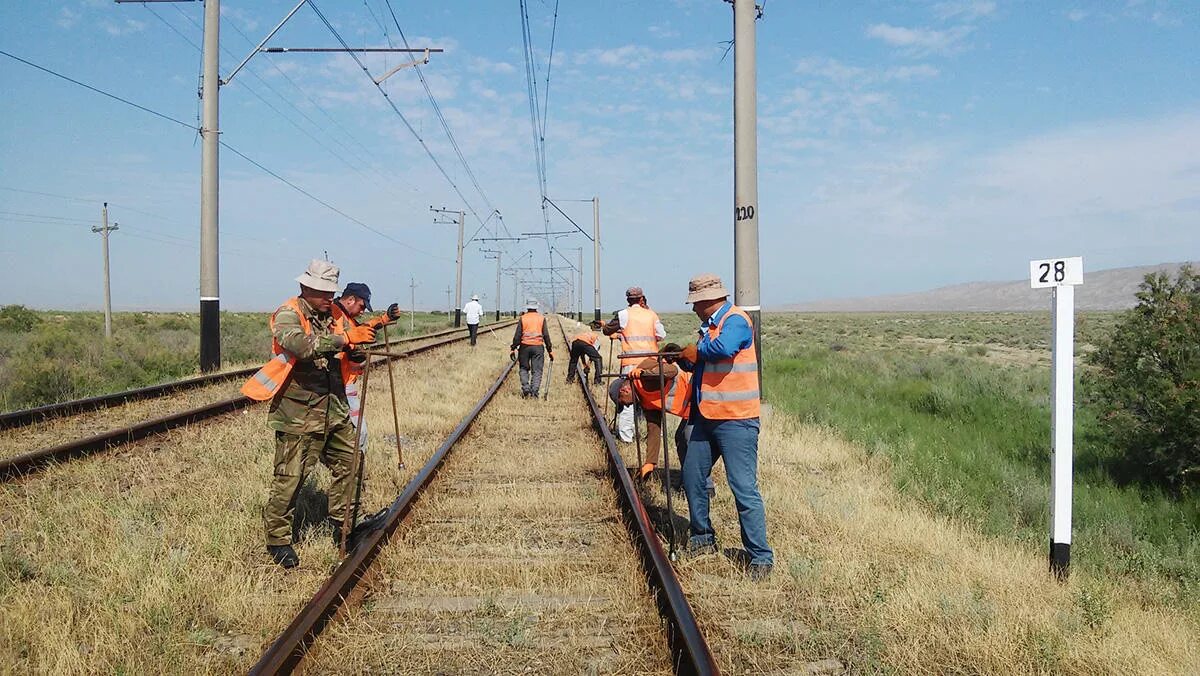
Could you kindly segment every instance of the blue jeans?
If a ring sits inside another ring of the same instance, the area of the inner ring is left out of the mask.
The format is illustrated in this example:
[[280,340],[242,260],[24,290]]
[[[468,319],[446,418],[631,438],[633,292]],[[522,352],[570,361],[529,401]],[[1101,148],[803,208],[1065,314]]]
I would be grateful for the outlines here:
[[715,535],[709,515],[709,498],[705,487],[717,458],[724,458],[728,482],[734,496],[739,518],[742,543],[750,558],[751,564],[773,564],[773,552],[768,545],[766,535],[765,512],[757,480],[757,458],[760,423],[758,418],[739,420],[707,420],[694,413],[690,421],[694,425],[683,466],[683,485],[688,501],[692,545],[715,544]]

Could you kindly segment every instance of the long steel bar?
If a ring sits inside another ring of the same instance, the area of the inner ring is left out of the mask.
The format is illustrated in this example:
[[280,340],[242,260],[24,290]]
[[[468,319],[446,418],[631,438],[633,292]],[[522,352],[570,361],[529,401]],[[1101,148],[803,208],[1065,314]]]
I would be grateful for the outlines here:
[[[157,398],[177,391],[196,388],[230,379],[249,377],[257,371],[258,366],[204,375],[110,394],[101,395],[0,414],[0,430],[20,427],[72,413],[81,413],[143,399]],[[399,338],[388,345],[394,345],[436,338],[467,330],[461,327],[441,330],[422,335]]]
[[[7,458],[0,459],[0,481],[34,473],[60,461],[72,459],[136,441],[143,438],[249,406],[255,402],[241,395],[181,412],[174,413],[131,426],[110,431],[97,435]],[[404,352],[389,355],[394,358],[404,358],[466,339],[468,335],[461,335],[426,345],[418,346]]]
[[317,636],[339,610],[412,507],[417,498],[433,480],[450,451],[468,430],[478,415],[494,396],[513,369],[514,363],[509,362],[483,397],[458,425],[420,470],[390,507],[383,527],[368,536],[337,568],[280,636],[275,640],[250,671],[251,675],[291,673]]
[[[403,470],[404,468],[402,443],[399,428],[394,371],[392,360],[387,360],[389,387],[389,391],[392,407],[398,464],[398,470]],[[385,346],[390,343],[387,330],[387,323],[382,326],[384,342]]]

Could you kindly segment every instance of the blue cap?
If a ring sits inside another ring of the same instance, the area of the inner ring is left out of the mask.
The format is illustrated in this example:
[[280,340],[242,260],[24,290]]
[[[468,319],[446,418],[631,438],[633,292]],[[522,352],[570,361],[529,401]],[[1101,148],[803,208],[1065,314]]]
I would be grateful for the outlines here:
[[363,283],[353,282],[347,284],[343,295],[347,295],[354,296],[363,300],[367,311],[373,311],[370,301],[371,297],[371,292],[368,286]]

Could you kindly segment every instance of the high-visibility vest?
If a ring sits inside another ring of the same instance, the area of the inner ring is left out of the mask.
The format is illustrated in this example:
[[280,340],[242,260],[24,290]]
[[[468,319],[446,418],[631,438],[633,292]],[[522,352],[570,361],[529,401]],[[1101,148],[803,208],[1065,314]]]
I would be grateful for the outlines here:
[[540,346],[544,344],[543,336],[545,319],[540,313],[534,311],[532,312],[527,312],[521,316],[521,345]]
[[[622,352],[657,352],[658,344],[655,328],[659,318],[655,312],[639,305],[632,305],[627,308],[627,318],[626,325],[620,330],[621,348]],[[644,357],[628,357],[620,359],[622,367],[639,364]]]
[[[340,353],[338,357],[340,364],[340,372],[344,384],[348,386],[355,382],[358,377],[364,370],[364,364],[353,363],[345,353]],[[331,310],[336,326],[340,327],[342,334],[354,327],[360,325],[358,321],[347,314],[340,305],[334,303]]]
[[[666,412],[687,419],[690,411],[691,387],[691,376],[687,372],[679,371],[675,377],[665,379],[667,391],[666,396]],[[663,397],[661,392],[656,389],[647,389],[646,384],[647,380],[657,388],[658,382],[658,375],[644,374],[639,369],[631,372],[629,380],[637,395],[642,408],[646,410],[657,411],[663,409]]]
[[[753,341],[748,347],[739,351],[730,359],[704,363],[699,402],[699,411],[704,418],[714,420],[746,419],[760,417],[760,395],[758,381],[758,368],[756,351]],[[753,322],[749,315],[738,306],[731,306],[729,310],[715,326],[709,326],[709,339],[717,338],[725,321],[731,316],[738,316],[744,319],[753,331]]]
[[[306,335],[313,335],[312,326],[300,306],[298,296],[289,299],[270,316],[269,325],[272,335],[272,347],[273,357],[242,385],[241,391],[244,395],[257,401],[265,401],[274,397],[287,383],[297,359],[284,349],[275,338],[273,332],[276,315],[284,308],[291,308],[299,318],[301,327]],[[334,333],[344,334],[342,322],[336,320],[333,324]]]
[[582,341],[590,345],[594,346],[598,339],[598,335],[594,332],[585,330],[577,334],[572,338],[571,342]]

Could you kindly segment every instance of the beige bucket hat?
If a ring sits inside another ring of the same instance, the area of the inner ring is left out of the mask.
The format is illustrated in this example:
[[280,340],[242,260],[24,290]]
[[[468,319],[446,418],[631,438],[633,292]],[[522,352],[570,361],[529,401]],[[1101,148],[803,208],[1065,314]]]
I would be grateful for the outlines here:
[[328,261],[313,259],[304,273],[295,279],[302,285],[319,291],[334,292],[338,291],[339,268]]
[[684,302],[689,304],[701,301],[725,298],[730,295],[717,275],[709,273],[694,276],[689,282],[689,294]]

